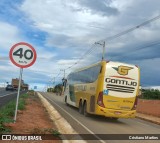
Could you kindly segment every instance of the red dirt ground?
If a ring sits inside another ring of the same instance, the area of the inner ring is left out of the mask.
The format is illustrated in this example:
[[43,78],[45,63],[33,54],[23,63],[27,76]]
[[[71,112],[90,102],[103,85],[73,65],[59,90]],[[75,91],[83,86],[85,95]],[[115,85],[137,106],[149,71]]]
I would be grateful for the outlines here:
[[160,100],[150,100],[142,99],[138,99],[137,110],[137,112],[150,115],[157,117],[160,117]]
[[[52,129],[57,130],[56,126],[55,125],[51,120],[46,110],[43,106],[40,100],[37,96],[38,95],[32,96],[34,95],[29,95],[29,98],[26,100],[27,102],[25,109],[26,110],[20,111],[18,111],[17,118],[17,119],[16,123],[11,123],[6,125],[12,130],[11,134],[52,134],[47,130]],[[37,142],[44,143],[60,143],[63,141],[59,140],[44,140],[42,141],[23,141],[26,143],[39,143]],[[4,143],[8,142],[9,143],[15,143],[24,142],[22,141],[0,141],[0,143],[4,142]]]

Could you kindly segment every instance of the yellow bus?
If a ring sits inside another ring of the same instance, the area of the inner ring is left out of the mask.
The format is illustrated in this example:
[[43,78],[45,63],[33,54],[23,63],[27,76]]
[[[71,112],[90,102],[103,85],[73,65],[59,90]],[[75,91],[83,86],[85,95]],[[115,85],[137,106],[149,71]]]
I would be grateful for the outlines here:
[[139,93],[140,79],[140,70],[138,66],[124,63],[109,61],[102,61],[93,65],[74,71],[68,75],[67,80],[66,86],[64,94],[64,103],[74,106],[78,108],[80,113],[86,116],[90,114],[100,115],[103,116],[110,117],[114,119],[123,118],[133,118],[135,117],[137,102],[137,97]]

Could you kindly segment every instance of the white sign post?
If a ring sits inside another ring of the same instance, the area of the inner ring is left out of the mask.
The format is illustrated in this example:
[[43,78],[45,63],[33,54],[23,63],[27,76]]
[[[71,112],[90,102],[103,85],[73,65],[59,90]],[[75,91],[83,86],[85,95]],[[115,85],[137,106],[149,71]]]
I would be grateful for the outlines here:
[[18,43],[12,46],[10,50],[9,55],[11,62],[17,66],[20,67],[19,83],[17,96],[16,107],[15,111],[14,122],[16,122],[17,112],[18,106],[19,96],[21,85],[22,76],[23,68],[27,68],[34,64],[35,60],[36,62],[36,57],[37,57],[35,49],[29,44],[24,42],[19,42],[21,43]]

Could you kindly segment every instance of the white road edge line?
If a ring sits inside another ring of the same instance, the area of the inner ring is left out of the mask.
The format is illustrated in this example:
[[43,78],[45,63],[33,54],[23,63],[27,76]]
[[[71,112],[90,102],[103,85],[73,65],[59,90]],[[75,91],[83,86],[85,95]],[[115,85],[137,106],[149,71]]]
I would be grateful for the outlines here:
[[16,92],[8,94],[7,94],[3,96],[0,96],[0,98],[10,95],[16,93]]
[[69,113],[61,107],[55,102],[48,98],[48,97],[44,97],[46,98],[55,104],[57,105],[55,106],[57,106],[67,114],[77,122],[79,123],[77,124],[79,124],[84,128],[90,133],[94,135],[101,143],[105,143],[105,141],[104,141],[99,137],[96,135],[95,134],[94,132],[93,132],[89,129],[83,124],[75,118]]
[[[72,127],[59,113],[49,101],[38,92],[37,92],[40,99],[42,103],[46,109],[49,114],[50,117],[52,121],[53,121],[60,132],[62,134],[75,134],[76,136],[73,136],[72,135],[72,139],[68,140],[62,140],[63,143],[79,143],[79,140],[76,140],[77,137],[80,137],[78,138],[83,140],[81,140],[82,143],[86,143],[86,141],[84,140],[79,136],[76,135],[79,135],[78,134]],[[64,139],[66,139],[65,136],[64,137],[63,135]]]

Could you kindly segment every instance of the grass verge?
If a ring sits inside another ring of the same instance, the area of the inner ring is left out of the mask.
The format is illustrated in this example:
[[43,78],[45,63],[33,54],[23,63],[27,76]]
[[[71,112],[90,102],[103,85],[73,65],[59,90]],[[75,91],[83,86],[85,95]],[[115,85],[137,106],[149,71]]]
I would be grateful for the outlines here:
[[[7,104],[1,108],[0,109],[0,134],[7,133],[11,132],[11,130],[5,126],[5,123],[9,123],[14,121],[13,119],[15,111],[16,105],[16,100],[12,100],[14,101],[11,101]],[[25,108],[26,100],[24,99],[28,98],[28,94],[24,94],[20,96],[18,106],[18,110],[24,110]]]

